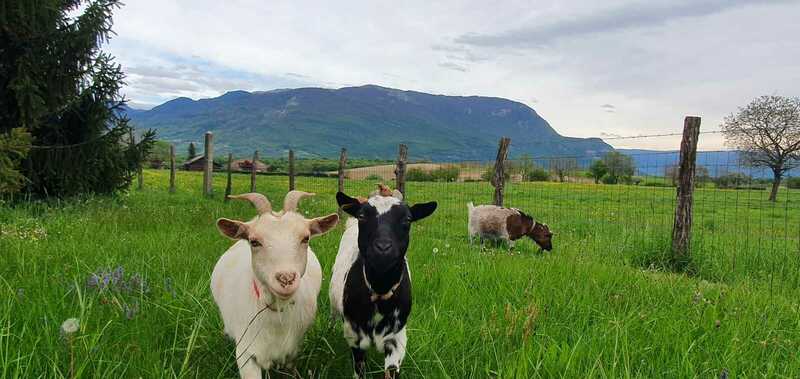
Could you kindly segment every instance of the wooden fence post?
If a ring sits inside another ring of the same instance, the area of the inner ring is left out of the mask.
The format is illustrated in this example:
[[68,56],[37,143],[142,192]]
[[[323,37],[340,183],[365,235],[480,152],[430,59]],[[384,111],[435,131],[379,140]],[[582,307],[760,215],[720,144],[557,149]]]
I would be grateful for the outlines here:
[[[137,190],[142,190],[143,188],[143,170],[142,165],[144,164],[144,160],[143,160],[139,162],[139,166],[137,170]],[[135,137],[133,131],[130,131],[129,135],[131,147],[135,147],[136,143],[135,141]]]
[[499,142],[498,151],[494,170],[494,174],[490,183],[495,187],[494,196],[494,205],[503,206],[504,199],[505,173],[504,167],[509,145],[511,140],[507,137],[502,137]]
[[259,159],[259,154],[257,150],[256,150],[253,155],[251,171],[250,184],[250,192],[256,192],[256,179],[258,167],[257,169],[257,163]]
[[337,186],[339,192],[344,192],[345,175],[345,171],[347,159],[347,150],[344,148],[342,148],[340,154],[338,173],[338,188]]
[[288,163],[289,188],[289,191],[295,190],[295,167],[294,154],[293,150],[289,150]]
[[224,200],[225,202],[229,201],[229,196],[231,195],[232,187],[232,162],[233,158],[232,153],[228,153],[227,168],[227,179]]
[[175,187],[176,169],[175,146],[171,144],[170,147],[170,176],[169,193],[175,193],[176,188]]
[[684,129],[681,143],[677,189],[677,200],[672,237],[672,246],[673,262],[680,264],[687,263],[689,254],[692,220],[693,193],[695,178],[696,156],[701,117],[687,116],[684,122]]
[[399,144],[398,160],[396,166],[395,172],[396,180],[396,186],[398,191],[402,193],[404,201],[406,198],[405,175],[406,171],[408,150],[407,145],[403,144]]
[[204,167],[203,194],[207,196],[212,195],[213,190],[212,186],[213,164],[213,133],[209,131],[205,133],[204,148],[204,160],[205,158]]

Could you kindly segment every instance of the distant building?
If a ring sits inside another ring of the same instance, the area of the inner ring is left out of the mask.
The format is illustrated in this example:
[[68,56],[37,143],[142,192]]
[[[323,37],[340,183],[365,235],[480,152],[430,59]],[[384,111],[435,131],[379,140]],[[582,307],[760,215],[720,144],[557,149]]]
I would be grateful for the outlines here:
[[[232,170],[234,171],[251,172],[253,166],[253,162],[248,159],[239,159],[241,160],[236,160],[232,162]],[[268,172],[270,166],[260,161],[255,162],[257,172],[262,173]]]
[[[182,164],[182,169],[190,171],[203,171],[205,166],[205,162],[206,160],[204,155],[200,155],[187,161]],[[213,162],[213,168],[215,171],[224,169],[222,165],[216,162]]]

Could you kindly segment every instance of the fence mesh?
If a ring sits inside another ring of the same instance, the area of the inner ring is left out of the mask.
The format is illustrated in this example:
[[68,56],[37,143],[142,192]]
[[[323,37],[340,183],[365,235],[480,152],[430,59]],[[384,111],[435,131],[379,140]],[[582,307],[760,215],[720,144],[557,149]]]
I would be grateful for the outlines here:
[[[675,151],[664,152],[621,150],[620,156],[611,156],[606,152],[581,156],[537,156],[512,151],[514,157],[506,162],[505,206],[519,208],[539,221],[550,225],[556,248],[565,244],[597,259],[640,266],[644,269],[659,269],[668,261],[676,201],[675,180],[679,153]],[[797,289],[800,284],[800,192],[795,181],[796,171],[790,171],[778,189],[777,201],[768,201],[772,184],[772,171],[745,165],[737,151],[698,151],[692,240],[691,244],[692,260],[688,272],[711,280],[728,281],[744,277],[766,283],[771,287]],[[492,204],[494,190],[490,181],[495,162],[415,162],[411,160],[406,170],[406,200],[410,203],[436,200],[439,204],[435,222],[425,223],[424,231],[446,243],[454,238],[467,239],[467,203]],[[395,158],[387,154],[383,161],[349,160],[345,172],[344,191],[351,196],[365,196],[380,182],[395,188]],[[295,163],[296,189],[317,193],[329,201],[332,212],[336,206],[333,196],[337,190],[338,158],[327,161],[298,159]],[[279,200],[289,188],[285,158],[265,158],[274,164],[259,174],[257,190]],[[516,247],[517,252],[537,249],[532,241]],[[226,174],[218,172],[214,192],[223,193],[219,178]],[[605,173],[592,170],[599,162],[605,162]]]

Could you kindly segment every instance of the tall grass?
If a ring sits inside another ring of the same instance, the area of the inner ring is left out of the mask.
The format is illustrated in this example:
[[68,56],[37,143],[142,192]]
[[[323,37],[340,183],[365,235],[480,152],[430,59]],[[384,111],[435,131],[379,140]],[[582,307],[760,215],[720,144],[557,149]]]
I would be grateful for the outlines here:
[[[493,189],[486,183],[411,183],[407,184],[409,202],[437,200],[441,206],[433,216],[414,226],[408,255],[414,282],[414,309],[409,324],[408,354],[402,370],[404,377],[453,378],[648,377],[717,377],[724,371],[732,377],[797,377],[800,373],[800,334],[798,218],[793,192],[780,193],[785,202],[767,203],[764,191],[697,190],[692,269],[689,275],[664,272],[659,264],[668,245],[674,188],[538,183],[511,184],[507,190],[507,202],[550,224],[556,233],[553,253],[539,253],[531,241],[520,242],[512,253],[504,247],[470,247],[466,234],[466,201],[489,203]],[[82,326],[74,345],[75,377],[124,377],[217,378],[237,376],[232,343],[222,335],[222,324],[208,287],[212,266],[231,243],[216,232],[213,221],[219,217],[247,219],[255,215],[249,204],[222,202],[223,176],[215,177],[215,197],[202,198],[200,174],[178,173],[179,192],[168,195],[166,172],[145,171],[145,189],[111,198],[83,198],[60,203],[7,204],[0,209],[0,378],[66,377],[69,369],[69,350],[58,332],[62,320],[78,317]],[[296,363],[301,373],[324,378],[352,377],[350,354],[337,324],[329,317],[326,279],[319,300],[320,310]],[[311,217],[335,212],[335,179],[297,178],[298,188],[319,193],[300,205]],[[338,229],[310,242],[329,276],[342,230]],[[288,185],[285,177],[259,176],[257,189],[279,204]],[[362,195],[373,189],[373,180],[346,181],[347,193]],[[234,175],[234,194],[249,189],[248,175]],[[373,351],[368,366],[376,378],[382,369],[382,357]],[[122,278],[110,285],[95,285],[93,274],[101,278],[113,273]]]

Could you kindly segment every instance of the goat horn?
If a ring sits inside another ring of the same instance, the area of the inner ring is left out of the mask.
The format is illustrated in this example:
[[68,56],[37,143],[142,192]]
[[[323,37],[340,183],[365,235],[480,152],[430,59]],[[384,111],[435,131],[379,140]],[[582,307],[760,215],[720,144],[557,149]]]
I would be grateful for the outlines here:
[[270,202],[267,197],[261,194],[257,193],[244,193],[246,194],[234,195],[227,196],[231,199],[241,200],[245,200],[250,201],[257,211],[259,215],[263,215],[272,211],[272,207]]
[[288,192],[284,200],[283,211],[286,212],[292,211],[296,211],[299,201],[303,198],[313,196],[316,194],[302,191],[293,190],[293,191]]

